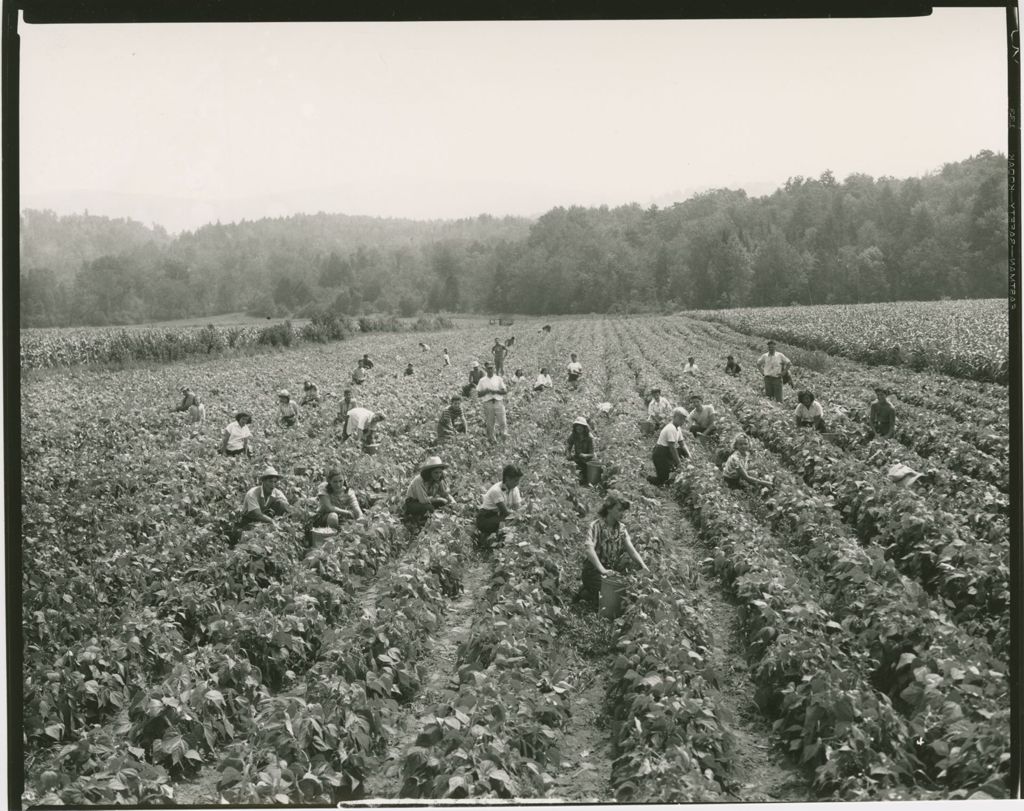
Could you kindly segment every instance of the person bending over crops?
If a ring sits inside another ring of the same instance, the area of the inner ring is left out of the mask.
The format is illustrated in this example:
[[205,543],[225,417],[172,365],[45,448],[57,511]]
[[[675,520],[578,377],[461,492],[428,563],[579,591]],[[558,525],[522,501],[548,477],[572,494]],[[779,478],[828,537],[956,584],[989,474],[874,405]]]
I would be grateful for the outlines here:
[[682,370],[683,374],[688,374],[694,376],[698,373],[699,369],[695,361],[695,356],[689,356]]
[[520,468],[513,464],[504,465],[501,481],[495,484],[485,493],[481,506],[476,515],[475,524],[478,531],[477,542],[481,547],[492,546],[494,541],[501,541],[503,537],[499,526],[508,516],[510,512],[519,508],[523,502],[518,486],[523,474]]
[[682,427],[687,419],[687,411],[681,407],[677,407],[673,410],[670,422],[662,428],[652,453],[652,461],[656,472],[655,476],[648,476],[648,481],[653,484],[662,486],[668,482],[672,471],[681,466],[680,456],[691,457],[686,444]]
[[827,429],[823,417],[823,410],[820,402],[816,401],[814,393],[808,390],[803,390],[798,393],[798,403],[794,412],[794,421],[797,427],[813,427],[816,431],[824,433]]
[[362,385],[366,379],[366,375],[363,367],[360,365],[353,370],[351,377],[352,382],[357,385]]
[[725,373],[732,376],[736,376],[740,374],[742,370],[739,364],[737,363],[732,355],[728,355],[726,359],[727,361],[725,368]]
[[757,365],[762,372],[764,379],[765,392],[768,397],[782,403],[783,387],[783,379],[788,373],[791,363],[789,359],[782,353],[776,352],[774,340],[768,340],[767,345],[767,351],[758,358]]
[[335,424],[341,424],[346,427],[343,430],[343,439],[347,438],[347,428],[348,412],[355,407],[355,402],[352,395],[352,388],[346,387],[343,391],[343,396],[339,407],[339,411],[334,421]]
[[508,391],[501,377],[495,373],[495,369],[489,361],[485,365],[486,376],[481,379],[477,385],[476,389],[478,397],[482,403],[487,441],[493,444],[497,436],[503,439],[507,436],[507,426],[504,399]]
[[259,523],[274,523],[276,517],[290,513],[290,507],[284,494],[276,487],[282,477],[272,466],[268,466],[261,475],[260,484],[247,491],[244,498],[242,509],[241,526],[246,527]]
[[326,480],[320,484],[317,491],[318,505],[318,511],[312,523],[312,527],[329,527],[333,529],[338,529],[340,519],[359,519],[364,517],[354,490],[350,488],[340,468],[332,467],[327,473]]
[[567,380],[573,388],[577,387],[583,373],[583,367],[578,361],[576,353],[570,353],[570,363],[566,366],[567,374]]
[[890,393],[889,389],[882,384],[875,384],[876,400],[870,404],[869,417],[870,428],[874,435],[883,438],[890,438],[895,435],[896,413],[894,408],[887,398]]
[[571,433],[566,446],[566,457],[575,463],[579,474],[580,482],[585,484],[587,480],[587,463],[594,460],[595,456],[594,441],[590,425],[585,417],[580,416],[575,419],[572,426]]
[[465,434],[467,430],[467,425],[461,405],[461,398],[457,395],[453,395],[450,399],[449,404],[441,413],[437,426],[437,434],[439,441],[455,437],[459,433]]
[[240,411],[235,416],[235,420],[227,425],[222,434],[220,452],[227,456],[252,455],[248,444],[252,436],[249,426],[252,420],[251,415],[245,411]]
[[205,420],[205,406],[191,388],[186,386],[181,388],[182,400],[178,407],[173,410],[176,412],[187,412],[189,416],[189,421],[193,423],[203,423]]
[[278,423],[285,427],[291,427],[297,424],[300,411],[299,406],[291,399],[290,394],[287,389],[282,389],[278,394]]
[[751,476],[748,471],[750,458],[749,447],[749,440],[745,434],[739,433],[734,437],[732,445],[733,451],[726,461],[722,472],[725,483],[732,489],[741,489],[745,483],[763,487],[771,487],[771,481],[764,479],[759,479]]
[[364,355],[358,360],[357,365],[359,369],[369,370],[374,368],[374,364],[370,358],[369,359],[368,353],[364,353]]
[[315,405],[319,405],[320,399],[319,389],[316,384],[307,380],[303,384],[303,396],[300,402],[300,406]]
[[542,391],[546,388],[550,388],[554,385],[551,377],[547,372],[547,367],[541,367],[540,371],[534,383],[533,388],[534,391]]
[[444,471],[447,466],[438,456],[431,456],[423,463],[417,476],[413,478],[408,487],[403,508],[404,517],[414,522],[422,522],[432,511],[448,506],[453,502],[444,480]]
[[717,430],[715,409],[709,404],[704,404],[700,393],[692,393],[689,398],[690,409],[689,414],[689,430],[696,437],[705,437],[714,434]]
[[346,441],[349,436],[359,436],[360,444],[364,451],[370,447],[374,447],[374,430],[378,423],[385,419],[384,415],[372,411],[364,407],[356,406],[348,412],[346,425],[343,432],[342,441]]
[[650,400],[648,404],[648,419],[657,429],[669,422],[674,408],[672,403],[662,395],[661,387],[655,386],[650,389]]
[[630,508],[630,501],[616,494],[608,494],[598,511],[598,518],[590,524],[584,545],[584,557],[581,575],[582,585],[574,600],[584,602],[596,608],[598,603],[602,578],[614,574],[627,571],[634,564],[645,571],[649,569],[633,545],[627,530],[622,523],[623,514]]
[[412,376],[414,373],[414,369],[412,364],[410,361],[404,371],[404,376]]

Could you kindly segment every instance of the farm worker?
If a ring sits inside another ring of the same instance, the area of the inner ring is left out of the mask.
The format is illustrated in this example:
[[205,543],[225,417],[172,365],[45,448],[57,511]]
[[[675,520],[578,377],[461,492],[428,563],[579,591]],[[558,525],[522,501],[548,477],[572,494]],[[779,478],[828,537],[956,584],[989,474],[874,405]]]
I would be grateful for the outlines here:
[[689,356],[682,370],[684,374],[696,375],[699,370],[694,356]]
[[745,434],[739,433],[734,436],[732,445],[733,451],[724,464],[722,473],[725,483],[732,489],[741,489],[744,482],[764,487],[772,486],[769,480],[757,479],[748,474],[749,461],[749,440]]
[[352,396],[352,388],[346,387],[343,391],[343,397],[339,407],[339,413],[335,419],[335,423],[346,424],[348,412],[356,405]]
[[546,333],[550,333],[551,331],[551,326],[546,324],[541,329],[542,332]]
[[481,379],[486,375],[478,361],[475,360],[470,363],[469,381],[462,389],[463,396],[468,397],[478,384]]
[[174,411],[179,412],[188,412],[189,416],[189,421],[195,423],[201,423],[205,421],[205,406],[191,388],[186,386],[181,388],[182,401]]
[[419,342],[419,346],[420,346],[422,352],[428,352],[430,348],[429,345],[424,342]]
[[318,527],[329,527],[337,530],[340,519],[361,519],[363,515],[354,490],[350,488],[340,468],[332,467],[327,473],[326,480],[320,484],[317,491],[318,504],[319,508],[311,526]]
[[909,488],[924,475],[918,472],[906,465],[901,463],[896,463],[890,467],[887,472],[888,478],[900,487]]
[[499,376],[503,374],[503,368],[504,360],[507,354],[508,349],[500,340],[496,338],[491,350],[494,360],[494,367],[496,372]]
[[279,424],[285,427],[290,427],[296,424],[300,411],[299,406],[291,400],[290,394],[287,389],[283,389],[278,392],[278,405],[279,415],[278,420]]
[[411,481],[407,491],[403,509],[405,518],[415,520],[423,519],[433,510],[445,507],[452,503],[452,499],[444,481],[444,470],[447,466],[436,456],[431,456],[421,465],[419,473]]
[[535,381],[533,387],[534,391],[542,391],[546,388],[551,388],[553,385],[552,379],[548,373],[546,367],[541,367],[540,371]]
[[662,389],[658,386],[653,386],[650,391],[651,400],[648,404],[648,418],[657,428],[664,425],[670,420],[674,408],[672,403],[662,395]]
[[374,368],[374,364],[370,358],[369,359],[368,353],[364,353],[364,355],[358,360],[357,364],[360,369],[369,370]]
[[584,557],[581,575],[582,582],[580,590],[575,597],[575,601],[581,601],[596,607],[598,602],[602,578],[626,570],[634,564],[646,571],[650,571],[633,545],[627,530],[622,524],[623,515],[630,507],[630,502],[618,494],[608,494],[598,510],[598,518],[591,522],[584,545]]
[[566,446],[566,457],[577,465],[581,483],[586,483],[586,477],[587,463],[594,460],[595,456],[594,442],[590,425],[585,417],[580,416],[575,419],[572,426],[571,433]]
[[709,404],[704,404],[700,393],[692,393],[689,398],[690,409],[689,414],[689,430],[695,437],[708,436],[714,433],[717,429],[715,421],[717,416],[714,407]]
[[351,376],[352,382],[358,385],[362,385],[365,381],[366,377],[364,369],[362,366],[357,366],[354,370]]
[[375,426],[386,418],[382,414],[376,413],[364,407],[356,406],[348,412],[346,425],[343,432],[342,441],[346,441],[349,436],[359,436],[363,449],[373,445],[373,431]]
[[251,415],[245,411],[239,411],[235,416],[235,420],[227,425],[223,431],[220,452],[227,456],[237,456],[243,454],[250,455],[249,442],[252,435],[249,426],[252,420]]
[[445,367],[451,367],[451,362],[449,352],[447,348],[443,348],[443,363]]
[[485,365],[486,376],[481,379],[476,388],[477,394],[483,405],[485,428],[488,441],[492,443],[495,441],[495,431],[503,439],[507,434],[507,428],[504,398],[507,393],[507,389],[501,377],[496,374],[492,364],[488,361]]
[[728,355],[726,359],[727,361],[725,368],[725,373],[729,375],[736,376],[740,374],[742,370],[739,364],[737,363],[732,355]]
[[492,535],[497,535],[496,540],[502,540],[500,526],[510,512],[519,508],[523,502],[518,486],[523,474],[520,468],[513,464],[508,464],[503,467],[501,481],[495,484],[485,493],[481,506],[476,515],[475,524],[479,534],[477,539],[478,545],[485,546]]
[[883,384],[879,383],[874,386],[876,400],[870,404],[869,417],[870,429],[878,436],[884,438],[894,437],[896,417],[895,409],[887,399],[891,391]]
[[515,370],[512,380],[513,383],[520,384],[526,381],[526,378],[522,369],[519,368]]
[[449,405],[441,412],[437,427],[438,440],[454,437],[457,433],[467,433],[467,425],[461,405],[461,401],[459,395],[453,395],[450,399]]
[[318,405],[320,401],[319,391],[317,385],[307,380],[303,385],[303,397],[299,404],[303,406],[308,405]]
[[583,373],[583,366],[578,362],[576,353],[571,353],[570,358],[570,362],[567,366],[567,380],[575,389]]
[[273,523],[276,517],[290,512],[290,507],[284,495],[276,486],[282,477],[272,466],[268,466],[261,475],[260,484],[247,491],[244,498],[242,509],[241,526],[250,526],[257,523]]
[[647,477],[650,483],[661,486],[668,482],[671,471],[681,465],[680,453],[689,459],[690,453],[686,445],[682,427],[687,419],[687,411],[681,407],[677,407],[672,411],[671,421],[662,428],[652,453],[652,461],[657,475]]
[[784,354],[775,351],[775,340],[768,340],[767,345],[767,352],[762,354],[756,362],[764,377],[765,392],[767,396],[782,403],[782,388],[783,378],[788,372],[791,362]]
[[505,346],[510,349],[512,348],[515,343],[515,336],[510,336],[505,342]]
[[826,428],[823,417],[823,410],[821,405],[816,399],[814,393],[808,390],[803,390],[798,393],[798,403],[794,412],[794,421],[797,427],[812,427],[821,432],[825,432]]
[[404,376],[410,376],[414,374],[414,371],[412,363],[410,361],[404,371]]

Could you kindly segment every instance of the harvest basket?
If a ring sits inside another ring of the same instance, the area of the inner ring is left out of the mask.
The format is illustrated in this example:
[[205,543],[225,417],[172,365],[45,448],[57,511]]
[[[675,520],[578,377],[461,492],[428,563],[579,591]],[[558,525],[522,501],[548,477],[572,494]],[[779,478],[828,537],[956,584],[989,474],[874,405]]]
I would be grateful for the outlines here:
[[601,463],[594,461],[588,461],[586,465],[586,480],[588,484],[595,485],[601,482],[603,474],[604,467]]
[[625,582],[619,574],[609,574],[602,578],[599,599],[599,607],[598,612],[601,617],[612,619],[617,618],[622,612],[623,597],[625,590]]

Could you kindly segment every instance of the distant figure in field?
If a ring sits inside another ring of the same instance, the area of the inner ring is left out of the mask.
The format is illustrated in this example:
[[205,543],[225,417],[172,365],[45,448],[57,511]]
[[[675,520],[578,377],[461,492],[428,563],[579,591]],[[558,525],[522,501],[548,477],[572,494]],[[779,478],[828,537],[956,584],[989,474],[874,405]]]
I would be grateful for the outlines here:
[[374,412],[367,408],[356,406],[348,412],[346,425],[343,431],[342,441],[346,441],[349,436],[358,436],[361,447],[365,452],[369,448],[376,449],[374,434],[375,427],[385,419],[384,415]]
[[339,411],[334,424],[347,424],[348,412],[356,405],[352,395],[353,393],[351,387],[346,387],[343,391],[343,395],[342,400],[339,406]]
[[471,393],[475,390],[480,380],[485,376],[485,372],[480,366],[479,362],[475,360],[471,362],[468,383],[463,387],[462,392],[464,397],[469,397]]
[[688,400],[690,407],[688,419],[690,433],[696,437],[704,437],[712,435],[717,431],[716,412],[712,405],[703,403],[702,395],[698,393],[692,393]]
[[896,413],[894,408],[887,398],[891,392],[884,384],[879,383],[874,386],[876,400],[870,404],[869,415],[870,428],[875,436],[883,438],[893,438],[895,431]]
[[520,384],[526,381],[526,378],[521,368],[517,368],[514,373],[511,382],[516,384]]
[[438,456],[431,456],[421,465],[419,473],[410,482],[403,507],[403,517],[414,530],[419,528],[432,511],[449,506],[453,502],[444,480],[444,470],[447,466]]
[[503,521],[515,510],[522,506],[523,500],[518,487],[523,475],[522,470],[514,464],[504,465],[501,481],[488,489],[476,514],[475,525],[478,532],[477,541],[478,545],[485,548],[493,545],[494,540],[499,542],[504,539],[500,528]]
[[491,349],[493,357],[495,373],[499,376],[503,374],[503,366],[505,358],[508,352],[508,347],[495,337],[495,342]]
[[570,353],[570,363],[566,366],[567,374],[567,380],[571,387],[575,389],[578,385],[583,373],[583,367],[578,361],[576,353]]
[[740,374],[742,370],[740,365],[737,363],[732,355],[728,355],[726,359],[727,361],[725,368],[725,373],[732,376],[736,376]]
[[515,336],[510,336],[505,342],[505,346],[510,349],[514,346],[515,342]]
[[500,376],[496,374],[494,366],[489,362],[485,364],[485,376],[481,378],[476,388],[477,395],[482,403],[487,440],[491,443],[495,442],[496,434],[503,440],[507,435],[507,425],[504,399],[508,392],[506,385]]
[[465,434],[468,430],[461,404],[461,398],[457,395],[453,395],[450,399],[449,404],[441,413],[437,426],[437,435],[439,440],[452,438],[460,433]]
[[340,519],[359,519],[364,516],[354,491],[349,485],[340,468],[332,467],[327,473],[326,480],[320,484],[317,491],[318,511],[312,522],[312,527],[329,527],[337,530]]
[[542,332],[546,333],[550,333],[551,331],[551,326],[549,325],[544,325],[541,329]]
[[772,483],[768,480],[755,478],[748,473],[750,459],[749,448],[749,440],[744,433],[739,433],[734,437],[732,445],[733,452],[728,458],[723,467],[722,475],[725,482],[731,489],[740,489],[747,483],[757,486],[770,487]]
[[179,389],[182,396],[182,402],[173,410],[176,412],[187,412],[189,416],[189,421],[193,423],[203,423],[205,420],[205,406],[200,399],[190,387],[186,386]]
[[307,380],[303,385],[303,397],[300,403],[301,406],[314,405],[319,405],[320,399],[319,391],[317,385]]
[[653,425],[655,429],[659,429],[665,425],[671,418],[674,407],[670,400],[664,397],[660,386],[655,386],[650,389],[650,400],[648,404],[648,419]]
[[669,482],[672,470],[679,468],[681,464],[681,456],[690,457],[689,449],[686,444],[682,427],[687,419],[687,411],[679,406],[672,411],[671,421],[662,428],[652,452],[652,460],[655,470],[655,475],[646,477],[650,483],[658,486],[662,486]]
[[443,365],[446,367],[451,367],[451,362],[449,352],[447,348],[443,348]]
[[821,405],[816,399],[814,393],[808,390],[803,390],[798,393],[798,403],[794,412],[794,421],[797,427],[813,427],[816,431],[824,433],[827,429],[823,417],[823,410]]
[[403,373],[404,376],[411,376],[415,373],[411,362],[407,364],[407,365]]
[[374,368],[374,362],[369,358],[368,353],[364,353],[364,355],[358,360],[357,365],[360,369],[366,370],[370,370]]
[[351,377],[352,382],[357,385],[362,385],[366,379],[366,375],[363,366],[359,365],[353,370]]
[[782,402],[783,396],[783,379],[788,373],[791,363],[789,359],[782,353],[776,352],[774,340],[768,340],[767,345],[767,352],[758,357],[757,364],[764,377],[765,394],[778,402]]
[[419,348],[420,346],[422,352],[427,352],[430,350],[430,346],[424,342],[419,342]]
[[238,412],[235,416],[235,420],[227,425],[223,431],[220,452],[226,456],[252,455],[249,448],[249,441],[252,435],[249,426],[252,420],[251,415],[244,410]]
[[282,477],[272,466],[268,466],[261,475],[260,484],[247,491],[244,498],[241,513],[240,527],[244,528],[259,523],[275,523],[275,518],[290,513],[290,507],[284,494],[276,487]]
[[299,406],[291,398],[289,391],[287,389],[283,389],[278,392],[278,423],[285,427],[292,427],[297,423],[300,412]]
[[690,375],[695,376],[699,370],[694,356],[689,356],[683,367],[682,372]]
[[587,483],[587,463],[595,459],[595,452],[594,441],[590,425],[585,417],[580,416],[575,419],[572,426],[571,433],[566,445],[566,457],[575,463],[581,483]]
[[548,373],[546,367],[541,367],[538,376],[534,382],[533,389],[535,391],[542,391],[546,388],[551,388],[553,385],[552,379]]
[[628,500],[616,494],[608,494],[598,511],[598,518],[591,522],[584,545],[584,559],[581,574],[581,587],[573,602],[582,602],[597,608],[603,578],[627,571],[635,566],[648,572],[648,567],[633,545],[628,532],[622,524],[623,515],[631,506]]

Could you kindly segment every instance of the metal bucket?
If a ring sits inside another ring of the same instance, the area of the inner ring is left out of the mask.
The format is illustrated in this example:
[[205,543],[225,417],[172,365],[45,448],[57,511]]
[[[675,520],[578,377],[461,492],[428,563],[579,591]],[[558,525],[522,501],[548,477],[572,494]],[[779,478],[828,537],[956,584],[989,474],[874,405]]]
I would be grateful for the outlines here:
[[599,608],[598,612],[601,617],[612,619],[617,618],[622,612],[622,605],[625,588],[625,581],[617,574],[611,574],[602,578],[599,600]]
[[601,463],[593,461],[588,461],[586,465],[586,480],[588,484],[595,485],[601,481],[603,473],[603,466]]
[[337,534],[335,530],[329,527],[321,527],[319,528],[314,528],[310,530],[311,545],[314,549],[319,546],[328,538],[332,537]]

